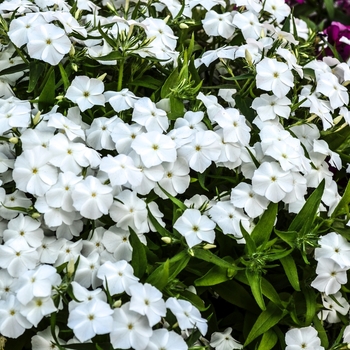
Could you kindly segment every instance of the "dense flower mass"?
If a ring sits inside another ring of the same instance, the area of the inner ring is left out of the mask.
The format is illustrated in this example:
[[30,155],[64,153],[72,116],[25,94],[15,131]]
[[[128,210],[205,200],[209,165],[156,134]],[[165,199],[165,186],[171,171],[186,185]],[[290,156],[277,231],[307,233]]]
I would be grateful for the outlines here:
[[341,6],[346,13],[345,1],[327,1],[319,11],[326,11],[332,20],[312,23],[319,13],[312,6],[309,20],[293,17],[300,7],[310,11],[309,0],[203,0],[169,1],[5,0],[0,3],[0,348],[21,346],[35,350],[68,348],[157,350],[308,349],[345,349],[350,341],[349,310],[350,235],[349,137],[350,27],[336,19]]

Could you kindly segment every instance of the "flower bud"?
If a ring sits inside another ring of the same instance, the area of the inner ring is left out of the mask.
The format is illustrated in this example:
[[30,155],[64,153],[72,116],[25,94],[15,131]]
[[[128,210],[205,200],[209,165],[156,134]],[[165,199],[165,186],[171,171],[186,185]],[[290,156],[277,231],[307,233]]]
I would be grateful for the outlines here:
[[179,29],[187,29],[190,27],[188,25],[184,23],[180,23],[179,27],[181,28]]
[[118,308],[122,305],[122,301],[120,299],[118,300],[117,300],[113,303],[112,308]]
[[173,241],[172,240],[170,237],[162,237],[161,239],[164,243],[169,244]]
[[40,120],[41,113],[39,110],[33,119],[33,124],[34,126],[38,124]]
[[38,219],[41,215],[40,213],[36,212],[35,212],[30,216],[34,219]]
[[207,244],[203,246],[203,249],[207,250],[211,249],[216,248],[216,245],[211,244]]
[[18,142],[18,138],[16,137],[11,137],[10,139],[9,137],[9,142],[13,144],[17,144]]
[[103,81],[107,74],[108,73],[105,73],[100,76],[96,78],[99,79],[97,80]]
[[75,263],[73,259],[69,260],[69,261],[67,265],[67,273],[69,278],[74,274],[75,268]]

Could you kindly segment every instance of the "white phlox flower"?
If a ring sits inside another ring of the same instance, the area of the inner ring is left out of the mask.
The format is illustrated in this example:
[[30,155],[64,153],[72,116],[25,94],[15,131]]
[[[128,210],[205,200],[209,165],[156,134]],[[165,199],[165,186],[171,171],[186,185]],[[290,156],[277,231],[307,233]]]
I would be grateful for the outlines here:
[[97,219],[103,215],[107,215],[110,208],[113,202],[112,187],[103,184],[96,178],[92,176],[87,176],[85,179],[75,185],[72,193],[73,205],[75,209],[79,211],[82,216],[91,219]]
[[311,286],[320,291],[323,292],[327,295],[335,294],[340,289],[343,284],[347,283],[347,277],[346,272],[348,269],[347,267],[343,268],[338,265],[334,260],[327,258],[319,258],[316,270],[317,275],[315,279],[312,281]]
[[139,283],[135,283],[130,286],[130,292],[131,296],[129,309],[147,317],[150,327],[156,325],[166,314],[166,309],[165,302],[162,297],[162,293],[158,289],[151,285],[147,283],[143,284]]
[[0,331],[3,336],[11,338],[17,338],[24,333],[25,330],[30,328],[34,325],[24,317],[20,312],[23,307],[18,300],[14,295],[10,295],[4,300],[0,300]]
[[113,226],[106,230],[103,235],[102,242],[108,251],[115,257],[116,261],[123,260],[127,261],[127,262],[131,261],[133,248],[132,247],[129,240],[130,233],[127,231],[122,229],[115,226]]
[[80,125],[77,124],[72,121],[60,113],[53,113],[48,121],[47,125],[48,127],[52,127],[58,129],[67,136],[67,138],[71,141],[79,137],[83,140],[85,140],[85,134]]
[[100,166],[100,170],[101,170],[107,173],[109,178],[112,185],[113,186],[130,184],[132,186],[136,186],[140,185],[142,181],[142,177],[141,170],[135,166],[132,158],[124,154],[120,154],[112,158],[111,154],[106,157],[102,158]]
[[349,102],[349,98],[348,89],[339,83],[338,78],[334,74],[330,73],[327,73],[320,75],[320,76],[317,82],[316,92],[319,92],[328,97],[330,104],[333,109],[344,106],[347,106]]
[[19,156],[18,156],[14,164],[13,177],[14,180],[18,189],[32,194],[38,196],[42,196],[56,183],[58,175],[57,168],[49,163],[52,156],[50,152],[37,148],[25,151]]
[[229,327],[223,332],[216,332],[212,333],[210,342],[210,346],[214,347],[215,349],[216,350],[225,350],[242,349],[243,347],[244,346],[237,341],[231,336],[232,329],[233,328]]
[[60,249],[56,260],[53,266],[57,267],[61,265],[65,262],[76,261],[80,255],[82,250],[83,242],[81,239],[75,242],[70,241],[66,239],[62,239],[61,249]]
[[115,148],[115,144],[112,139],[111,134],[116,126],[118,129],[118,125],[121,121],[119,117],[115,116],[116,117],[108,118],[102,117],[94,119],[90,126],[86,131],[87,140],[86,141],[88,145],[96,150],[103,150],[101,149],[114,150]]
[[38,254],[35,248],[30,247],[24,240],[13,238],[8,241],[3,245],[0,246],[0,267],[6,269],[10,275],[14,277],[18,277],[27,271],[35,268],[38,262]]
[[177,156],[176,151],[176,145],[174,141],[168,136],[155,131],[150,132],[141,134],[136,136],[136,137],[132,143],[131,146],[140,157],[142,161],[146,167],[150,167],[158,165],[164,162],[174,162]]
[[144,233],[149,231],[147,223],[147,214],[146,203],[142,199],[138,198],[136,192],[128,190],[125,190],[116,196],[117,201],[114,202],[110,209],[110,215],[112,219],[116,222],[116,226],[126,230],[130,227],[137,233]]
[[144,126],[148,132],[152,131],[156,131],[161,133],[166,131],[169,126],[169,121],[167,115],[165,111],[161,109],[156,107],[155,103],[148,98],[144,96],[135,102],[133,111],[132,116],[132,120],[140,125]]
[[26,272],[20,276],[17,283],[19,288],[17,289],[16,296],[19,301],[24,305],[28,304],[34,297],[47,297],[51,296],[53,290],[52,287],[57,286],[61,283],[61,276],[57,273],[55,268],[50,265],[42,264],[44,265],[40,265],[34,269]]
[[65,97],[73,102],[78,104],[79,108],[82,112],[86,110],[91,108],[96,105],[100,105],[104,106],[105,102],[105,98],[103,94],[104,89],[104,85],[102,81],[98,79],[94,78],[90,78],[86,76],[76,76],[69,87],[66,93]]
[[202,335],[206,334],[208,329],[207,320],[201,317],[199,310],[188,301],[174,298],[175,297],[170,297],[166,302],[166,307],[171,310],[178,322],[179,326],[181,330],[198,329]]
[[84,302],[77,306],[69,313],[68,321],[67,326],[72,329],[76,337],[82,342],[86,341],[92,338],[97,334],[107,334],[111,332],[113,328],[113,319],[112,317],[113,311],[109,305],[109,304],[99,299],[93,299],[90,301]]
[[26,317],[28,321],[32,323],[35,328],[38,324],[43,318],[43,317],[51,314],[57,311],[57,309],[50,295],[46,297],[35,297],[29,301],[26,305],[22,306],[21,310],[21,314]]
[[218,13],[213,10],[211,10],[206,13],[205,17],[202,21],[204,31],[210,36],[220,36],[226,39],[230,38],[234,34],[235,28],[232,22],[234,18],[230,12],[222,13]]
[[277,96],[265,94],[263,94],[253,100],[252,107],[254,109],[257,111],[258,116],[262,121],[271,120],[278,116],[288,119],[290,115],[291,110],[290,106],[291,102],[287,97],[278,98]]
[[112,140],[114,141],[116,150],[120,153],[129,154],[132,149],[131,146],[132,143],[136,137],[136,136],[141,134],[145,131],[144,127],[137,124],[132,124],[130,125],[126,123],[122,122],[116,125],[113,130],[111,134]]
[[36,248],[40,246],[42,242],[44,236],[43,229],[39,226],[41,226],[41,222],[34,219],[29,216],[24,216],[21,212],[16,218],[12,219],[8,222],[7,229],[3,233],[3,238],[5,242],[9,241],[10,239],[14,239],[21,240],[27,243],[31,247]]
[[96,287],[101,285],[102,281],[97,277],[98,268],[100,267],[100,255],[97,251],[91,252],[86,258],[84,255],[80,255],[79,263],[77,268],[75,272],[74,279],[77,282],[82,286],[88,288],[91,286],[95,289]]
[[187,350],[188,347],[183,338],[178,334],[173,331],[169,331],[164,328],[154,330],[147,346],[144,350],[156,350],[160,349],[169,350]]
[[[164,162],[162,165],[164,169],[164,175],[162,179],[158,183],[161,187],[174,196],[180,193],[184,193],[190,184],[190,178],[189,174],[190,170],[187,163],[183,158],[179,157],[174,163]],[[156,187],[154,192],[162,198],[167,198],[164,192],[158,187]]]
[[254,192],[262,196],[264,196],[269,200],[276,203],[283,199],[287,194],[293,190],[293,178],[289,171],[283,171],[279,164],[276,162],[263,162],[260,166],[254,173],[252,180],[252,187]]
[[[31,344],[33,349],[49,349],[56,350],[60,349],[53,343],[56,341],[53,337],[51,333],[51,328],[50,326],[45,329],[45,330],[37,332],[32,338],[31,340]],[[65,341],[58,337],[59,330],[57,326],[56,325],[55,330],[56,338],[61,346],[63,346],[67,343]]]
[[238,12],[234,15],[233,20],[233,25],[240,29],[244,38],[246,39],[250,38],[255,39],[259,39],[261,35],[261,33],[265,31],[264,30],[262,25],[257,17],[254,13],[250,11],[247,11],[242,13]]
[[285,336],[286,346],[285,350],[324,350],[324,346],[321,346],[321,341],[316,330],[311,326],[300,328],[295,328],[288,331]]
[[264,10],[271,14],[279,23],[283,21],[286,17],[288,17],[291,11],[290,7],[286,4],[284,0],[266,0],[264,4]]
[[204,241],[210,243],[214,243],[215,235],[214,227],[215,229],[216,224],[205,215],[202,215],[198,209],[186,209],[182,215],[177,219],[173,227],[183,236],[185,237],[187,245],[191,248],[196,245]]
[[30,57],[41,60],[47,62],[53,66],[58,64],[69,51],[71,48],[71,42],[64,30],[50,23],[51,24],[42,24],[30,29],[27,34],[28,36],[28,41],[27,46]]
[[137,283],[139,279],[134,275],[134,271],[132,267],[126,260],[121,260],[114,263],[108,261],[103,264],[99,267],[97,275],[103,282],[104,288],[109,290],[110,295],[120,294],[124,292],[131,296],[130,287],[131,285]]
[[106,100],[112,107],[117,113],[134,107],[135,103],[138,99],[138,97],[132,92],[128,90],[130,89],[125,88],[120,91],[107,91],[104,93]]
[[265,58],[259,62],[256,66],[257,75],[256,80],[257,88],[267,91],[271,91],[279,98],[285,97],[289,91],[294,85],[294,80],[293,75],[289,68],[287,64],[280,62],[273,58]]
[[201,173],[202,173],[211,165],[212,161],[216,161],[219,157],[221,153],[221,141],[219,136],[215,132],[210,130],[196,132],[191,143],[183,145],[178,151],[178,156],[185,158],[188,162],[190,168]]
[[318,260],[324,258],[332,259],[334,261],[343,268],[350,268],[350,244],[344,237],[339,234],[335,232],[330,232],[319,239],[318,243],[320,246],[315,249],[315,259]]
[[152,335],[153,331],[151,327],[149,326],[147,317],[140,314],[134,311],[130,310],[130,302],[127,302],[119,308],[114,309],[113,320],[113,328],[110,334],[110,340],[113,348],[117,348],[126,349],[132,348],[136,350],[143,350],[147,347],[149,340]]
[[209,213],[211,218],[221,229],[224,234],[230,234],[234,235],[237,239],[241,239],[242,235],[240,227],[241,223],[244,228],[249,226],[249,220],[247,216],[246,216],[241,209],[237,208],[229,201],[218,201],[215,205],[210,208]]
[[240,114],[238,110],[234,108],[229,108],[224,110],[219,111],[217,115],[214,117],[214,121],[216,121],[223,130],[224,140],[226,142],[237,142],[246,147],[249,143],[250,137],[250,129],[246,122],[246,120],[244,116]]
[[346,299],[342,296],[341,292],[337,292],[331,296],[323,295],[322,298],[323,305],[326,310],[321,310],[318,314],[318,316],[322,321],[325,320],[330,323],[336,323],[341,321],[337,313],[339,313],[342,315],[346,315],[349,311],[350,306]]
[[231,190],[231,194],[230,201],[234,206],[239,208],[243,208],[250,218],[254,218],[259,216],[268,208],[269,200],[263,196],[259,195],[253,191],[252,185],[242,182],[235,187]]

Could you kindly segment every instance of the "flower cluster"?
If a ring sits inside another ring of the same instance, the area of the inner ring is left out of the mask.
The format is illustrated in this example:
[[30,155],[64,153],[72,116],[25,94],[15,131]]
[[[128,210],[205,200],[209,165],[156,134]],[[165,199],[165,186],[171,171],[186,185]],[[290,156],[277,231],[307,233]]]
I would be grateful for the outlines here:
[[[350,170],[349,145],[349,42],[345,28],[338,26],[320,41],[308,23],[293,16],[284,0],[124,1],[17,0],[0,3],[0,276],[0,335],[11,340],[30,335],[32,350],[46,347],[99,349],[172,350],[203,349],[230,350],[245,348],[272,348],[278,343],[287,349],[325,349],[331,341],[337,346],[349,340],[348,330],[341,337],[341,329],[348,325],[347,272],[350,268],[348,236],[350,189],[346,184]],[[328,327],[333,327],[328,338],[323,335]],[[333,45],[333,39],[345,46]]]

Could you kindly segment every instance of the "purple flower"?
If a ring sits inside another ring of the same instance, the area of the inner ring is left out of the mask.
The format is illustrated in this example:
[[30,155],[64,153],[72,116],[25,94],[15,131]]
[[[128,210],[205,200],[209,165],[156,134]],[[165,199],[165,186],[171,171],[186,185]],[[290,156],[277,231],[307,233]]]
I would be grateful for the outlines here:
[[[328,37],[328,42],[336,49],[339,54],[343,59],[343,60],[347,60],[350,56],[350,45],[339,40],[343,37],[350,39],[350,26],[345,25],[339,22],[335,22],[333,21],[330,26],[325,29],[324,32]],[[325,52],[327,56],[328,55],[333,56],[332,52],[330,48],[326,48]]]

